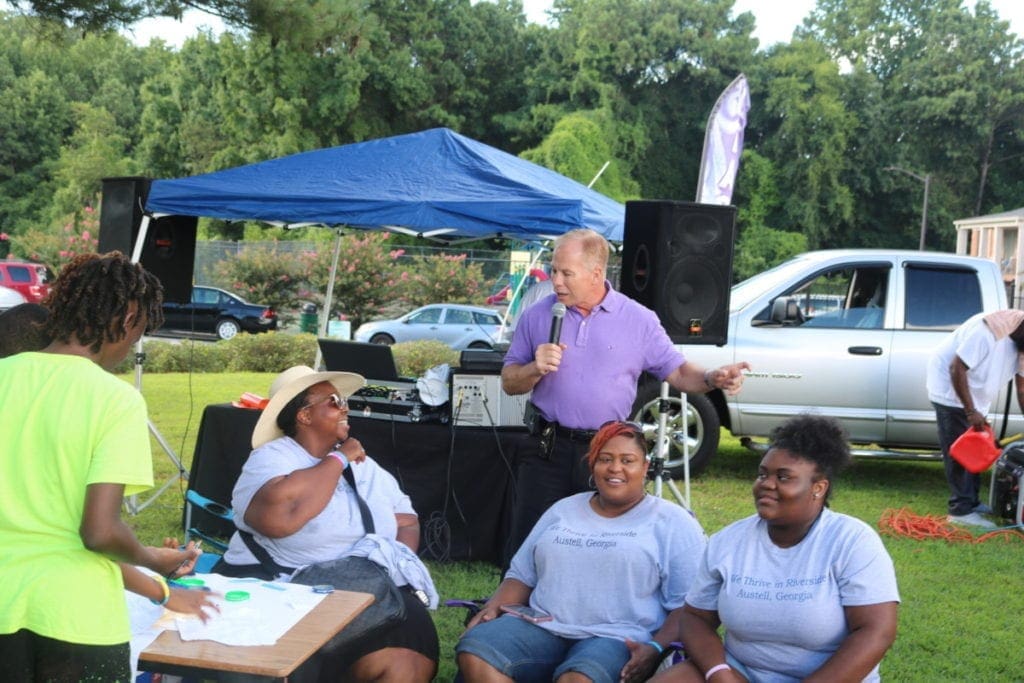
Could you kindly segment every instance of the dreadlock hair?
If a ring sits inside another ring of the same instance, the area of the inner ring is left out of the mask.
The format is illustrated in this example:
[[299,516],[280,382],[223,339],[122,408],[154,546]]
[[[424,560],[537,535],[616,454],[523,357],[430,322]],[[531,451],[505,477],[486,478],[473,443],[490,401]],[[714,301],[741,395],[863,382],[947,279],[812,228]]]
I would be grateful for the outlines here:
[[78,343],[88,346],[92,352],[99,352],[103,342],[117,342],[127,334],[123,324],[131,302],[137,303],[139,315],[146,314],[147,332],[152,332],[163,323],[163,288],[156,277],[117,250],[104,254],[84,254],[77,256],[62,269],[49,295],[43,303],[52,312],[44,330],[52,339],[68,343],[74,337]]

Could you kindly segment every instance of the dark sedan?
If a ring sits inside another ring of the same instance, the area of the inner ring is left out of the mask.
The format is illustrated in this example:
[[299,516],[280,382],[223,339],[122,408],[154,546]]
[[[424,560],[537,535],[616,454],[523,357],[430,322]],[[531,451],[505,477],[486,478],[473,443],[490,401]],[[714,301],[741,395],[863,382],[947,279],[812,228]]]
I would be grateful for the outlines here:
[[161,331],[173,330],[193,332],[212,333],[222,340],[231,339],[241,331],[257,333],[276,329],[278,324],[277,314],[269,306],[249,303],[237,296],[221,289],[203,286],[194,286],[190,304],[185,304],[165,302],[163,306],[165,321]]

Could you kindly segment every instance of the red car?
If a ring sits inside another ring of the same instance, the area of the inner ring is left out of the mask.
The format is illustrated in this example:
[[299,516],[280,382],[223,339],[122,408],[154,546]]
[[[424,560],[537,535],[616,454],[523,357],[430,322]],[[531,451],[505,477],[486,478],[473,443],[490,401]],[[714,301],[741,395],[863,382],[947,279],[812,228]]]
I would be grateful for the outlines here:
[[0,260],[0,285],[17,291],[30,303],[39,303],[49,293],[54,276],[48,267],[42,264],[9,260]]

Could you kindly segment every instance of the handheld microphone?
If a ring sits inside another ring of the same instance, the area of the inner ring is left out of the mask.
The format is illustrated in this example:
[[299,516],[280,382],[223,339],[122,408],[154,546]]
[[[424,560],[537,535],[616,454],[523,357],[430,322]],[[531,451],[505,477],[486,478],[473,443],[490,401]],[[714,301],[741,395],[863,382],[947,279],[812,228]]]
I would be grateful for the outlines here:
[[557,302],[552,305],[551,311],[552,315],[552,320],[549,338],[549,342],[555,344],[559,343],[563,319],[566,312],[566,306],[559,302]]

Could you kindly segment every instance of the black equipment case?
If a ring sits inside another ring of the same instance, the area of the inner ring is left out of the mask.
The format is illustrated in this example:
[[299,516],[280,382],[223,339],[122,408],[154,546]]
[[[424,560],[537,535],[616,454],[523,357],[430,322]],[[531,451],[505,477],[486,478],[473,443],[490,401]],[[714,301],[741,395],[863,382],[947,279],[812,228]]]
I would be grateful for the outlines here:
[[1013,525],[1024,525],[1024,495],[1022,495],[1022,480],[1024,480],[1024,441],[1015,441],[1006,446],[993,467],[989,503],[994,515],[1007,519]]

